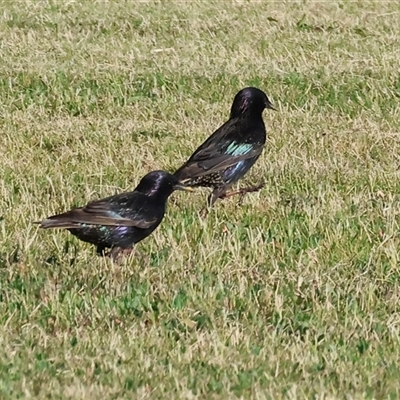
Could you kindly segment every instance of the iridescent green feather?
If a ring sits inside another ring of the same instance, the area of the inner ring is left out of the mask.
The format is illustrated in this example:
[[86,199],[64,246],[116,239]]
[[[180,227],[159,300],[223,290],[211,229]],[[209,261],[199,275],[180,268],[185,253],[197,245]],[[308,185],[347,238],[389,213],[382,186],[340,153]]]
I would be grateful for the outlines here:
[[241,143],[232,142],[228,147],[226,151],[226,154],[231,154],[229,155],[236,156],[243,155],[251,151],[253,147],[253,145],[251,144]]

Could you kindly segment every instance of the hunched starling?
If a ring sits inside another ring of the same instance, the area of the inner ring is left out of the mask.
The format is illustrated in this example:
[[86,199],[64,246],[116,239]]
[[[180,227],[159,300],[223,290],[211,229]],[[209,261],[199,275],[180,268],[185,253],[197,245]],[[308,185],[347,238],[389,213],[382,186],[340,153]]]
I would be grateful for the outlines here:
[[111,248],[109,255],[115,260],[121,252],[128,254],[132,251],[134,245],[151,234],[161,222],[165,213],[167,200],[174,190],[194,190],[183,185],[172,175],[163,171],[153,171],[144,176],[134,191],[119,194],[99,200],[89,202],[86,206],[74,209],[61,214],[52,216],[38,223],[41,228],[65,228],[81,240],[96,245],[98,255],[105,255],[105,248]]

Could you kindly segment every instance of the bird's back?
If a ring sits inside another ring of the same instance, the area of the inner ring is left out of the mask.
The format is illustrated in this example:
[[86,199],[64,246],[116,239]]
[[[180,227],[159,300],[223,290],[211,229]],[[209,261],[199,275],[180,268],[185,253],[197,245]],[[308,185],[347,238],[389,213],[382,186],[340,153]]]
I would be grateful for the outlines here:
[[118,226],[99,225],[81,224],[75,228],[69,229],[72,234],[83,240],[100,246],[111,247],[116,245],[122,247],[129,247],[145,238],[153,232],[161,222],[163,218],[165,210],[165,203],[161,203],[156,201],[150,197],[138,192],[133,192],[114,196],[101,200],[108,202],[108,210],[111,215],[119,216],[127,220],[133,221],[136,225],[130,226],[122,224]]
[[164,216],[166,202],[157,201],[151,197],[139,192],[129,192],[127,193],[109,197],[103,200],[109,202],[109,208],[111,212],[118,213],[121,217],[133,220],[149,220],[161,218]]
[[[249,163],[252,165],[261,153],[266,140],[266,132],[264,123],[261,116],[258,118],[247,118],[241,117],[230,119],[209,137],[192,155],[187,162],[180,167],[174,174],[180,181],[189,181],[192,179],[200,180],[198,178],[209,175],[220,174],[227,169],[234,170],[234,166],[239,163],[248,165]],[[240,168],[236,170],[239,172]]]

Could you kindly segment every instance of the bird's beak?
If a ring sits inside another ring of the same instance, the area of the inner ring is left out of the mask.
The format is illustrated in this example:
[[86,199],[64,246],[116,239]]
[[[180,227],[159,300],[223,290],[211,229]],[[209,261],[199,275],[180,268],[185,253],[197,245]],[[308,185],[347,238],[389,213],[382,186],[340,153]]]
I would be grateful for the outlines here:
[[273,103],[267,103],[266,106],[266,108],[276,111],[278,110],[271,104]]
[[179,183],[174,186],[175,190],[179,190],[192,192],[195,190],[192,187],[186,186],[182,184]]

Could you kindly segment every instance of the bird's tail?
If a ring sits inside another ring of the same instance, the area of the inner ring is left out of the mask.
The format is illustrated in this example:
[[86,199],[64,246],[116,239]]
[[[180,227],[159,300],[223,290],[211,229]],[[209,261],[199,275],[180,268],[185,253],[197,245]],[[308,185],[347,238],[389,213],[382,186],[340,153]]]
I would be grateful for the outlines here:
[[196,177],[195,173],[198,172],[196,168],[197,164],[193,165],[191,164],[185,163],[173,173],[173,176],[181,183],[188,186],[192,186],[191,184],[191,180],[195,177]]
[[181,182],[186,178],[185,174],[184,167],[182,166],[173,173],[174,177],[180,182]]
[[185,165],[182,165],[181,167],[176,170],[173,174],[174,177],[180,181],[180,180],[185,177],[184,176],[183,172]]
[[80,225],[73,221],[72,222],[67,212],[64,214],[56,215],[48,218],[42,221],[37,221],[33,223],[35,224],[39,224],[39,227],[43,229],[58,228],[75,228],[79,226]]

